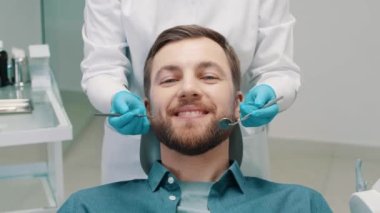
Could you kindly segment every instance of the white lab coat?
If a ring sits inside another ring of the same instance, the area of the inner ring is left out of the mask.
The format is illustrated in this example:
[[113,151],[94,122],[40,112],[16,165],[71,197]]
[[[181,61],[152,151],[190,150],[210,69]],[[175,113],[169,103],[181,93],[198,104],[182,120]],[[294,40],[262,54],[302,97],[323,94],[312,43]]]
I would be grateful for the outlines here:
[[[123,84],[127,84],[132,92],[143,97],[143,67],[148,52],[159,33],[168,28],[178,25],[195,24],[211,28],[223,34],[234,48],[241,62],[242,81],[241,90],[245,93],[254,86],[260,84],[268,84],[273,88],[277,96],[285,96],[279,104],[281,112],[294,102],[300,83],[299,67],[293,62],[293,27],[295,20],[289,11],[289,4],[288,0],[145,0],[87,0],[84,12],[83,38],[84,42],[84,59],[80,65],[83,73],[82,86],[90,101],[95,108],[103,112],[110,112],[112,96],[119,91],[124,90]],[[106,121],[103,144],[102,161],[102,183],[145,177],[139,161],[140,136],[122,136],[110,128]],[[269,169],[266,128],[243,128],[243,137],[244,152],[242,169],[245,174],[251,176],[267,177]],[[131,59],[126,58],[126,48],[130,51]]]

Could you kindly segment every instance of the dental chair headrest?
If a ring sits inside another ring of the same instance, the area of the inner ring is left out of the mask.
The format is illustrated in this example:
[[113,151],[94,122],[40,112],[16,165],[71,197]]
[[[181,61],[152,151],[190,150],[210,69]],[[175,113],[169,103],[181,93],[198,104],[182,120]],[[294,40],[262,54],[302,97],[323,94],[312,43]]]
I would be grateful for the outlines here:
[[[143,169],[146,174],[149,174],[150,169],[152,165],[155,161],[160,160],[160,143],[151,129],[148,134],[142,135],[141,139],[140,150],[140,162]],[[229,148],[229,154],[231,160],[236,160],[239,165],[241,165],[242,160],[243,146],[241,130],[239,125],[234,126],[231,134],[229,138],[230,143]]]

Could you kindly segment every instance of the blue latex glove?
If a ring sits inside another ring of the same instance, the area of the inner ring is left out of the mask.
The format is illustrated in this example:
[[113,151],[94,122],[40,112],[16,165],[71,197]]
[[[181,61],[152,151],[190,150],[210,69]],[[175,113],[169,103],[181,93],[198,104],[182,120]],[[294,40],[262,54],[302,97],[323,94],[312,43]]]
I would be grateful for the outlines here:
[[243,126],[248,127],[256,127],[268,124],[279,112],[279,108],[277,104],[271,106],[263,109],[259,109],[262,107],[268,102],[276,98],[276,95],[273,89],[268,85],[263,84],[257,86],[250,89],[244,100],[244,102],[240,104],[240,110],[241,118],[249,113],[254,112],[246,120],[242,121]]
[[137,96],[132,93],[125,91],[120,91],[113,96],[111,106],[111,113],[116,113],[121,114],[121,116],[115,117],[108,117],[108,121],[111,126],[120,133],[126,135],[135,135],[144,134],[148,132],[150,128],[150,123],[147,117],[138,117],[134,115],[141,114],[146,115],[146,110],[144,104],[141,99],[141,98]]

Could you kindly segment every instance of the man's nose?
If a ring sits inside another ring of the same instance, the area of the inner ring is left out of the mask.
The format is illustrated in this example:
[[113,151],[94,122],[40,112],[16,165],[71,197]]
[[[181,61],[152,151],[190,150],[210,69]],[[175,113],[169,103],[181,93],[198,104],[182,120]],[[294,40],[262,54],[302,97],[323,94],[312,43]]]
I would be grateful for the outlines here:
[[199,99],[201,98],[200,85],[198,84],[197,83],[196,79],[184,79],[182,82],[181,88],[179,96],[180,99],[187,99],[191,100],[195,99]]

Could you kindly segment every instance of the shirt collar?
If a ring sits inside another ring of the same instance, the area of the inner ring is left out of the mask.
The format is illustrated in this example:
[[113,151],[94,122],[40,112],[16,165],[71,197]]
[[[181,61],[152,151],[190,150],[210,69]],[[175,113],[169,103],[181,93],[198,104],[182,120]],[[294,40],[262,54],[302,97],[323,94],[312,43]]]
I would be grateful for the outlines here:
[[225,179],[226,182],[225,185],[233,185],[238,187],[242,193],[245,193],[245,186],[244,188],[245,182],[245,178],[241,171],[237,161],[232,161],[231,165],[224,175],[221,178],[218,182],[222,181]]
[[[245,179],[241,171],[237,162],[236,161],[232,161],[230,166],[224,173],[219,180],[215,183],[216,187],[223,191],[229,186],[237,186],[242,193],[245,193],[244,187],[243,187],[245,183]],[[152,166],[148,176],[148,182],[153,192],[157,190],[161,184],[161,183],[165,181],[170,172],[162,165],[160,161],[155,161]]]
[[157,190],[160,185],[160,184],[165,178],[169,172],[161,163],[160,161],[155,161],[152,166],[149,172],[148,179],[149,184],[153,192]]

